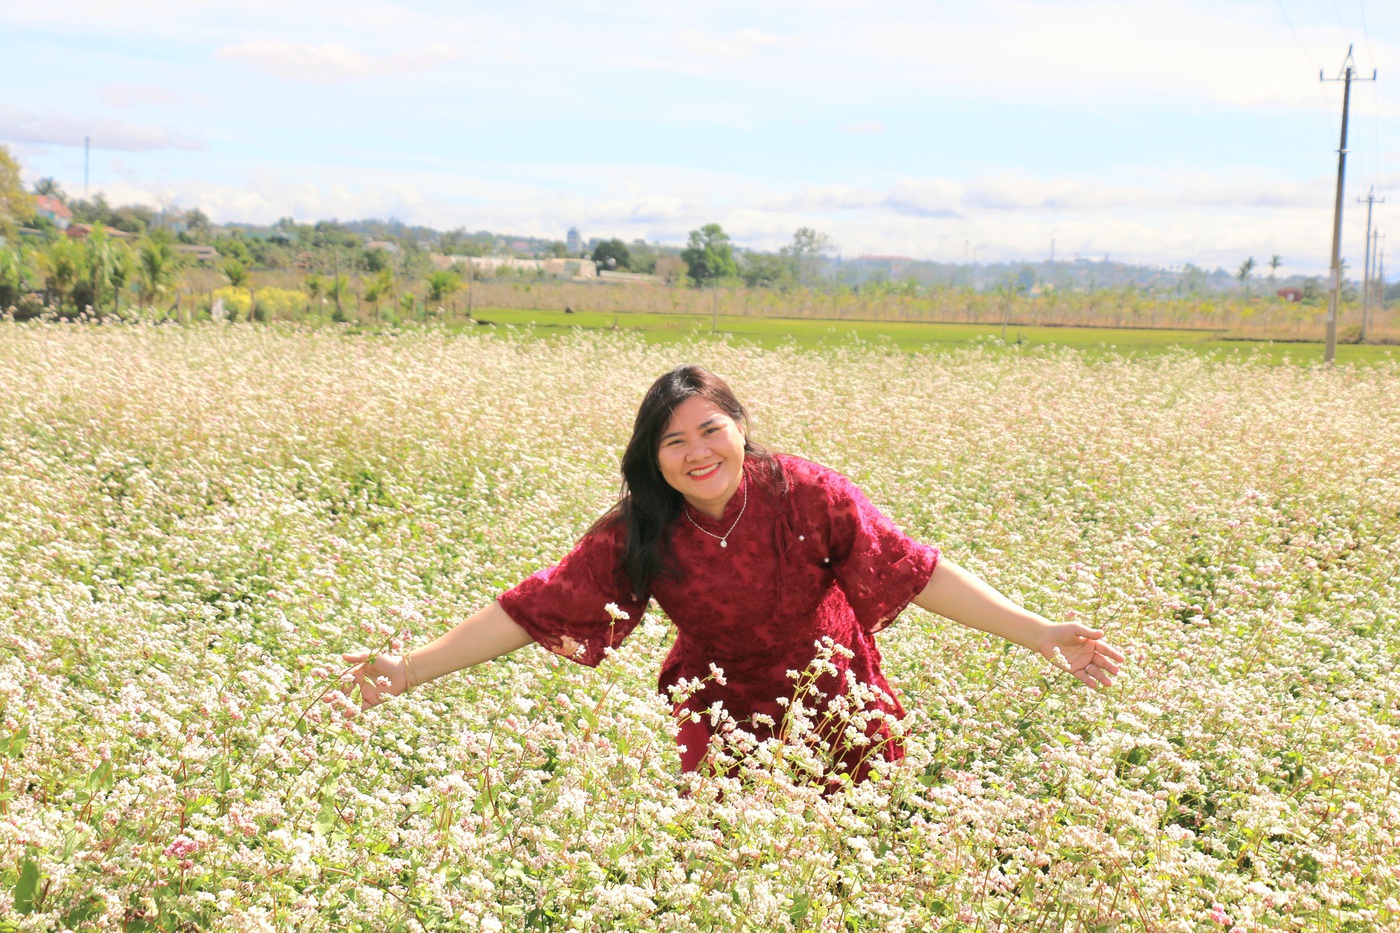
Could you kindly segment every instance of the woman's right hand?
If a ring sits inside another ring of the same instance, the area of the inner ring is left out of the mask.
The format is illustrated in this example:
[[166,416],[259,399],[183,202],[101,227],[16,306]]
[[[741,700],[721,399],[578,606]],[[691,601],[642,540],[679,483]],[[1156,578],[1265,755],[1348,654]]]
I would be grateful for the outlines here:
[[356,685],[361,689],[361,709],[367,709],[379,704],[388,697],[403,694],[409,687],[407,657],[384,654],[371,655],[367,652],[342,654],[343,661],[354,666],[342,676],[342,691],[349,696]]

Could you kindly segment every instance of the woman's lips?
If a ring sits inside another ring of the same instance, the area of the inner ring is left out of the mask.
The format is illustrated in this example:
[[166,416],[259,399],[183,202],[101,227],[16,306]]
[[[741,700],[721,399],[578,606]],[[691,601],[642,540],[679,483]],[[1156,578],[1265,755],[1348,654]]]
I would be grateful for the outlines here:
[[704,468],[687,472],[689,477],[696,480],[704,480],[717,475],[720,464],[716,463]]

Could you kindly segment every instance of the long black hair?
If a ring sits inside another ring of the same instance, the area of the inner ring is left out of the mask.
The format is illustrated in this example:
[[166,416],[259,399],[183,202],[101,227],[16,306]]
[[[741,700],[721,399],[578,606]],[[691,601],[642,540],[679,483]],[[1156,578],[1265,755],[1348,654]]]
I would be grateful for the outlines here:
[[637,597],[645,599],[655,578],[672,571],[670,531],[684,506],[684,496],[667,482],[659,468],[658,457],[661,438],[671,421],[675,409],[687,399],[698,396],[709,401],[744,428],[745,472],[773,486],[780,496],[787,488],[780,465],[767,451],[749,439],[747,412],[724,380],[696,365],[681,365],[658,378],[644,396],[635,418],[633,432],[621,459],[622,489],[618,502],[594,524],[589,533],[621,523],[625,526],[623,568]]

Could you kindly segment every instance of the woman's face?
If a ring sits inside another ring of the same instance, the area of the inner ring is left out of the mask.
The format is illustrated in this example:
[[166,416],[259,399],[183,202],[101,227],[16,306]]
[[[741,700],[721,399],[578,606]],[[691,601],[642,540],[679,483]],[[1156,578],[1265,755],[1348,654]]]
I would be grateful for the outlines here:
[[693,508],[715,518],[722,516],[725,506],[742,484],[744,457],[744,435],[742,426],[712,402],[702,396],[691,396],[676,408],[661,438],[657,455],[659,468],[667,483],[680,492]]

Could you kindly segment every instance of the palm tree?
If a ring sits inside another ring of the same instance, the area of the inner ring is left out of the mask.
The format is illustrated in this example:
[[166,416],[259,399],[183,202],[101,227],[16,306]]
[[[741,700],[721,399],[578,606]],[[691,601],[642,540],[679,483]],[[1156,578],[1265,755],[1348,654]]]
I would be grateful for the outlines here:
[[1270,268],[1269,280],[1271,285],[1274,283],[1277,269],[1284,263],[1281,256],[1277,254],[1273,254],[1268,264]]
[[439,305],[462,286],[462,282],[457,275],[449,271],[436,271],[428,275],[426,280],[428,288],[427,297],[429,302]]
[[344,314],[342,303],[348,291],[349,285],[348,277],[344,275],[335,275],[325,287],[326,296],[336,302],[336,309],[332,318],[336,323],[346,323],[349,319]]
[[60,307],[69,304],[73,290],[78,280],[83,263],[82,248],[76,241],[63,237],[48,245],[39,255],[38,259],[48,301]]
[[394,276],[392,271],[386,267],[379,272],[376,276],[362,283],[362,299],[370,304],[377,319],[379,314],[379,302],[391,295],[394,285]]
[[158,296],[165,293],[175,281],[180,263],[180,256],[173,248],[170,234],[162,230],[142,239],[138,245],[137,254],[137,272],[138,300],[143,308],[152,307]]
[[1244,291],[1248,294],[1248,286],[1249,278],[1256,266],[1256,262],[1253,257],[1249,257],[1241,266],[1236,275]]

